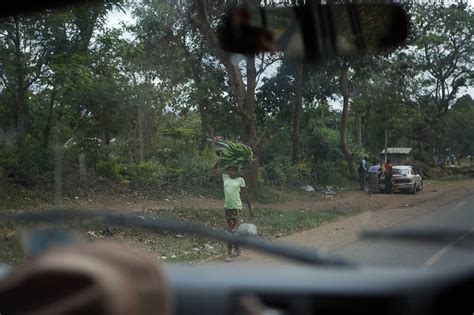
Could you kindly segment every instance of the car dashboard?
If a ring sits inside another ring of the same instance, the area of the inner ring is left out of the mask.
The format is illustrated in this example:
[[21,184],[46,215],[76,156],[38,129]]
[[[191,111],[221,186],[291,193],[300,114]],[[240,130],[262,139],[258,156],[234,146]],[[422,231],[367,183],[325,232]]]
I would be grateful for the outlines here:
[[238,304],[240,298],[246,296],[255,296],[267,307],[281,312],[277,314],[321,314],[326,315],[347,314],[472,314],[474,307],[472,296],[474,289],[474,268],[459,270],[450,270],[436,271],[427,269],[387,268],[374,267],[334,268],[318,268],[298,265],[290,266],[236,265],[209,264],[200,266],[170,265],[165,266],[175,297],[175,314],[240,314]]

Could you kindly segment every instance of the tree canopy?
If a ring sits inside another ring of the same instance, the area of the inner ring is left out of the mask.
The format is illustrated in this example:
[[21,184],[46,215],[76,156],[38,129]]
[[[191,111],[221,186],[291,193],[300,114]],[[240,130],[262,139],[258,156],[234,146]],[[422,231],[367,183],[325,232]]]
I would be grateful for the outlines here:
[[[321,184],[351,181],[355,174],[355,164],[363,155],[370,155],[371,161],[379,159],[386,140],[389,146],[406,146],[415,148],[416,158],[426,163],[439,164],[448,150],[459,158],[474,154],[474,103],[472,99],[474,42],[474,10],[465,3],[410,5],[408,9],[412,22],[411,35],[406,45],[389,54],[368,55],[361,58],[340,58],[317,65],[291,59],[283,53],[259,54],[252,56],[233,55],[220,50],[216,31],[228,2],[148,0],[141,2],[104,2],[26,16],[6,18],[0,22],[0,174],[5,185],[51,185],[60,158],[64,183],[89,185],[99,178],[131,187],[137,185],[164,190],[174,186],[210,188],[215,184],[210,177],[210,167],[217,157],[213,151],[216,137],[242,142],[252,147],[256,158],[244,173],[253,190],[262,185]],[[111,25],[120,12],[128,16],[129,20]],[[264,6],[291,5],[278,3],[263,1]]]

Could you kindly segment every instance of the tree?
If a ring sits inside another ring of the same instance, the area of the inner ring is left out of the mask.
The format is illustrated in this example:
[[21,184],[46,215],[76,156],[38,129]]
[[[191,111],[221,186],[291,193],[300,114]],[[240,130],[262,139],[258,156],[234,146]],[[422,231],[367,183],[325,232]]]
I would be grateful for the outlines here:
[[300,122],[303,103],[303,75],[304,67],[302,61],[298,61],[296,65],[295,82],[295,94],[293,119],[292,130],[292,160],[295,165],[300,161]]
[[[257,187],[258,183],[258,158],[261,154],[264,145],[270,136],[279,129],[274,125],[269,127],[258,136],[256,113],[255,95],[257,84],[258,71],[256,67],[255,56],[245,56],[242,60],[244,67],[240,68],[240,63],[233,60],[231,55],[225,52],[219,48],[219,41],[215,29],[210,25],[215,25],[217,22],[216,16],[209,15],[216,12],[212,11],[205,0],[194,0],[194,11],[191,16],[191,19],[204,37],[212,52],[219,61],[224,66],[229,81],[229,85],[232,92],[232,99],[228,104],[230,108],[240,116],[240,140],[252,148],[257,158],[248,168],[246,172],[246,177],[250,187],[253,191]],[[264,71],[263,61],[259,71]],[[224,8],[220,7],[218,13]],[[246,81],[244,84],[244,72]]]
[[13,109],[14,125],[17,141],[20,143],[24,141],[26,134],[26,125],[28,118],[28,104],[27,100],[29,90],[47,73],[51,46],[47,45],[45,18],[32,16],[33,17],[20,17],[16,16],[2,21],[0,25],[1,32],[0,33],[1,48],[0,52],[2,60],[1,64],[2,92],[5,95],[9,95],[12,101]]
[[432,156],[432,163],[436,165],[436,148],[437,136],[442,119],[454,103],[461,88],[468,85],[473,79],[473,67],[474,45],[472,45],[474,33],[474,11],[465,2],[448,6],[441,4],[415,5],[413,9],[414,19],[414,35],[407,48],[399,52],[392,61],[392,66],[397,78],[396,85],[399,92],[400,101],[418,111],[427,127],[427,146]]
[[458,160],[459,160],[463,157],[474,154],[474,126],[472,122],[474,121],[474,101],[470,95],[466,94],[458,99],[449,111],[444,120],[444,128],[446,131],[446,139],[444,140],[448,147],[455,155]]

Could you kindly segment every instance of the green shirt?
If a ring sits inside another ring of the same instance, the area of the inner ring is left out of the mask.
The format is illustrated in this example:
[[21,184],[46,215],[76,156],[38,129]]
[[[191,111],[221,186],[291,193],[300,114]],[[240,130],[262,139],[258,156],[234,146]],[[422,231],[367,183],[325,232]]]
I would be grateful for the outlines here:
[[227,209],[235,209],[242,210],[242,204],[240,196],[240,189],[246,186],[243,177],[231,178],[228,174],[223,174],[222,177],[224,186],[224,190],[225,200],[224,207]]

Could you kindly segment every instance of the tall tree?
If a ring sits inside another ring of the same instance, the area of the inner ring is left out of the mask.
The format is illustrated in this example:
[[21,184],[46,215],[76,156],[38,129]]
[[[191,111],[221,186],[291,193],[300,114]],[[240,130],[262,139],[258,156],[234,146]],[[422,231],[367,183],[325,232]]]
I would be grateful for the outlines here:
[[473,66],[474,60],[474,10],[465,3],[461,3],[448,6],[441,4],[415,5],[413,9],[414,19],[414,31],[413,38],[409,46],[398,54],[393,62],[393,69],[396,73],[400,101],[418,111],[427,127],[427,145],[432,155],[432,162],[436,165],[436,143],[442,117],[446,115],[451,105],[453,105],[461,88],[471,84],[474,76]]
[[340,89],[343,100],[343,104],[341,116],[340,135],[340,146],[341,150],[345,157],[347,162],[350,175],[353,177],[356,175],[355,168],[353,162],[353,155],[352,151],[349,147],[347,139],[348,128],[349,106],[350,94],[348,78],[348,73],[350,68],[350,64],[348,60],[343,59],[338,62],[339,64],[339,72],[340,70],[339,79]]
[[9,94],[13,100],[14,108],[14,126],[18,143],[23,141],[27,133],[26,125],[28,113],[28,103],[27,98],[29,89],[45,75],[48,70],[48,65],[51,47],[45,44],[45,35],[47,35],[45,28],[45,19],[41,17],[20,17],[16,16],[1,21],[0,28],[0,33],[2,62],[1,63],[2,87],[3,93]]
[[292,159],[294,164],[298,163],[300,159],[300,124],[302,108],[303,98],[303,73],[304,67],[302,61],[298,61],[296,65],[295,82],[295,93],[294,108],[292,130]]
[[216,32],[213,26],[217,24],[218,20],[217,16],[211,14],[220,14],[224,8],[221,7],[217,10],[209,10],[213,8],[204,0],[194,0],[194,11],[191,16],[191,19],[195,24],[202,34],[215,56],[225,68],[228,78],[230,88],[232,92],[232,100],[229,105],[239,116],[240,124],[240,138],[242,142],[250,146],[253,150],[257,159],[253,161],[246,171],[246,177],[252,190],[256,188],[258,184],[258,158],[261,154],[263,146],[271,135],[279,129],[276,125],[269,127],[258,136],[257,126],[255,96],[257,84],[258,71],[256,67],[255,56],[247,56],[243,58],[244,67],[233,59],[231,55],[220,49],[219,42]]

